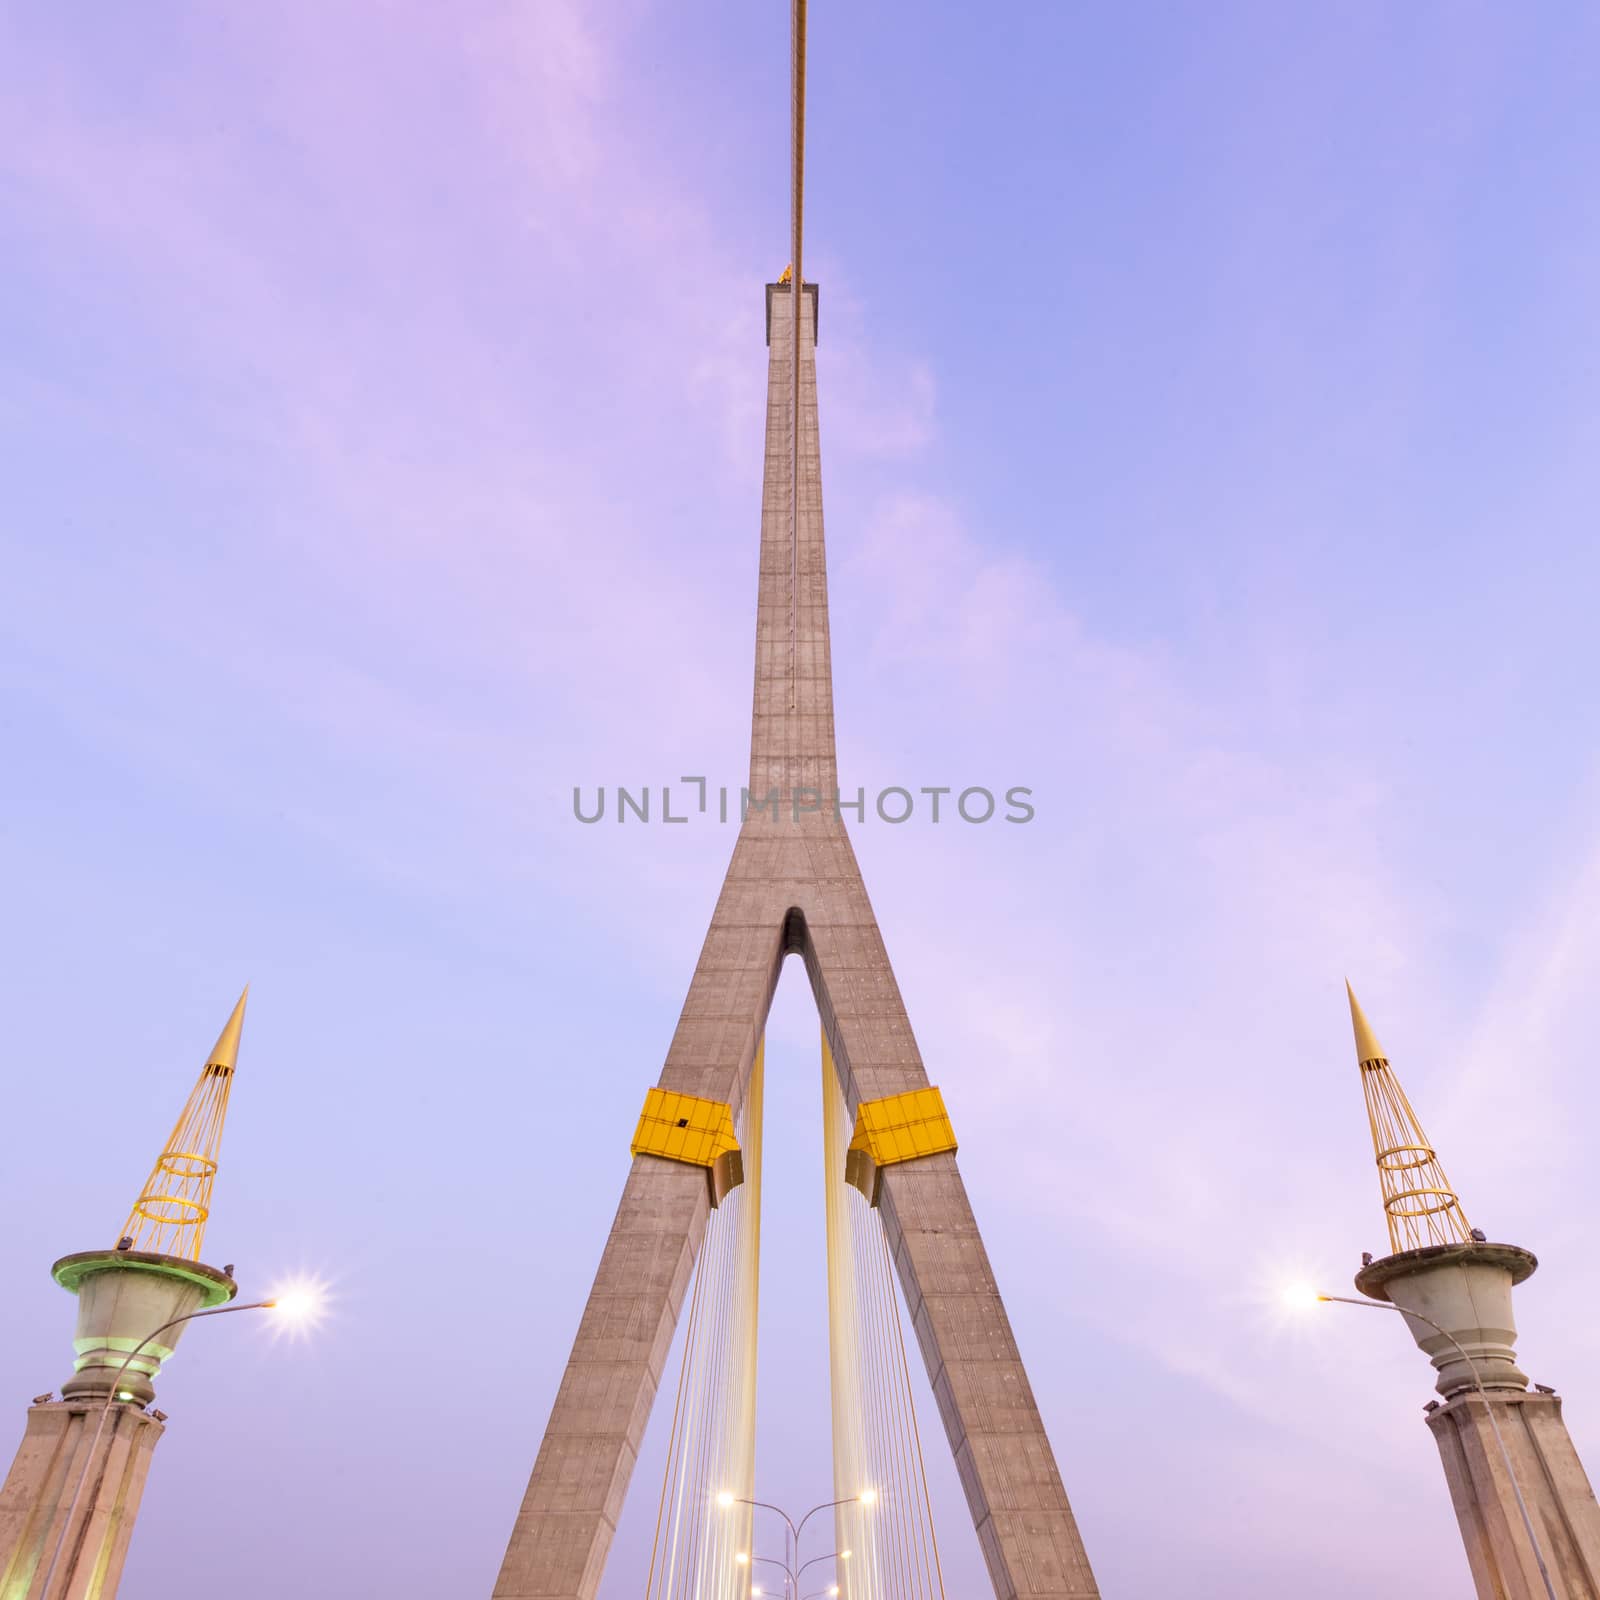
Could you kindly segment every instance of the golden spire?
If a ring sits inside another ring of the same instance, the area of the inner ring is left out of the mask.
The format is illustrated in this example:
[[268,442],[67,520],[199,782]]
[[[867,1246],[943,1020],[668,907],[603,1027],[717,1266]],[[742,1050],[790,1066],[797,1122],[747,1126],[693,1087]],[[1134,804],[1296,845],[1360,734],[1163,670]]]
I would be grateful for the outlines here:
[[1371,1062],[1385,1061],[1386,1057],[1373,1032],[1347,979],[1346,984],[1356,1044],[1358,1063],[1364,1066]]
[[248,984],[209,1054],[194,1088],[124,1226],[122,1236],[130,1238],[134,1249],[199,1261],[229,1096],[236,1063],[248,995]]
[[1346,984],[1356,1046],[1392,1250],[1396,1253],[1429,1245],[1471,1242],[1471,1229],[1463,1210],[1347,980]]

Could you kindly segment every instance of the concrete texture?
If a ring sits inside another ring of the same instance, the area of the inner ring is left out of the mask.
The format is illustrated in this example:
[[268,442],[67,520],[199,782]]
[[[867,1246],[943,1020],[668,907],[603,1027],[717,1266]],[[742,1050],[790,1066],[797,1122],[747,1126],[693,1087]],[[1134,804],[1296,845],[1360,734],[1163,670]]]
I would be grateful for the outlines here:
[[1558,1396],[1527,1392],[1527,1379],[1516,1363],[1513,1289],[1536,1269],[1536,1257],[1520,1247],[1493,1243],[1427,1246],[1367,1264],[1354,1280],[1360,1292],[1400,1307],[1412,1336],[1439,1372],[1436,1387],[1448,1402],[1428,1412],[1479,1600],[1546,1600],[1546,1590],[1516,1498],[1519,1488],[1557,1594],[1563,1600],[1600,1600],[1600,1509],[1565,1426]]
[[[0,1494],[0,1600],[43,1600],[42,1585],[65,1517],[73,1517],[50,1588],[50,1600],[110,1600],[115,1595],[161,1423],[141,1409],[155,1397],[152,1379],[188,1325],[182,1322],[132,1354],[148,1336],[170,1320],[232,1299],[238,1291],[231,1276],[200,1263],[148,1252],[94,1250],[56,1261],[52,1275],[78,1299],[74,1372],[63,1386],[63,1400],[32,1405],[22,1443]],[[101,1430],[101,1407],[112,1387],[133,1396],[133,1404],[115,1404]]]
[[98,1250],[61,1258],[51,1269],[58,1282],[78,1297],[74,1373],[61,1388],[65,1399],[102,1399],[113,1383],[146,1406],[154,1399],[153,1377],[177,1345],[189,1324],[180,1322],[133,1353],[147,1336],[170,1321],[235,1298],[238,1286],[226,1274],[205,1264],[150,1252]]
[[1355,1279],[1358,1290],[1372,1298],[1389,1301],[1404,1313],[1410,1333],[1438,1370],[1437,1391],[1446,1398],[1479,1382],[1486,1389],[1526,1390],[1529,1380],[1516,1364],[1512,1289],[1535,1271],[1538,1262],[1531,1253],[1516,1246],[1485,1243],[1427,1246],[1382,1258],[1364,1267]]
[[[792,293],[782,286],[770,294],[771,326],[750,787],[762,802],[744,821],[659,1081],[664,1087],[740,1106],[784,956],[803,957],[848,1103],[923,1087],[928,1080],[843,821],[832,803],[837,786],[811,296],[802,294],[800,537],[792,549],[790,532]],[[886,1169],[879,1209],[998,1598],[1081,1600],[1098,1592],[953,1155],[947,1153]],[[641,1155],[635,1158],[495,1588],[495,1600],[594,1596],[709,1212],[700,1171]]]
[[86,1461],[100,1417],[98,1404],[60,1401],[30,1407],[24,1437],[0,1493],[0,1600],[42,1600],[42,1582],[81,1473],[88,1467],[83,1496],[51,1587],[51,1600],[111,1600],[117,1590],[154,1449],[164,1430],[160,1421],[132,1406],[115,1406],[90,1460]]
[[[1491,1390],[1490,1400],[1559,1600],[1600,1600],[1600,1508],[1569,1436],[1558,1396],[1533,1393],[1510,1395]],[[1546,1594],[1486,1412],[1486,1400],[1468,1391],[1429,1415],[1479,1600],[1545,1600]]]

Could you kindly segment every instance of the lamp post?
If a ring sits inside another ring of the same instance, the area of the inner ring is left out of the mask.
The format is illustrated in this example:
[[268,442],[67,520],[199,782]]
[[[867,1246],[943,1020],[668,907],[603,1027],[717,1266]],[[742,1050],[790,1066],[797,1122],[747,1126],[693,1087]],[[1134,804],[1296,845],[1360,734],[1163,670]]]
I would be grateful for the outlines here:
[[[753,1553],[741,1553],[735,1557],[738,1564],[766,1564],[778,1567],[784,1574],[785,1593],[789,1593],[794,1583],[794,1575],[785,1562],[780,1562],[774,1558],[760,1557]],[[759,1589],[752,1588],[752,1593],[759,1594]]]
[[181,1323],[243,1311],[276,1308],[276,1298],[257,1302],[227,1305],[195,1311],[170,1319],[147,1334],[122,1362],[100,1408],[97,1425],[88,1449],[84,1454],[71,1500],[59,1530],[39,1593],[39,1600],[49,1600],[50,1590],[71,1528],[77,1514],[89,1473],[113,1405],[117,1403],[122,1381],[129,1367],[148,1345],[165,1332]]
[[717,1497],[717,1504],[724,1509],[737,1505],[770,1510],[782,1518],[786,1527],[785,1558],[783,1562],[751,1555],[748,1559],[781,1566],[797,1600],[799,1595],[798,1574],[811,1565],[833,1558],[848,1559],[851,1551],[835,1551],[796,1567],[790,1566],[790,1561],[798,1562],[801,1534],[812,1517],[821,1512],[850,1504],[858,1504],[869,1507],[876,1502],[876,1491],[869,1488],[857,1494],[821,1503],[811,1508],[796,1523],[783,1508],[771,1503],[734,1495],[731,1491],[721,1491]]
[[1389,1310],[1424,1323],[1449,1342],[1469,1369],[1474,1387],[1485,1405],[1485,1410],[1496,1445],[1510,1483],[1517,1508],[1531,1547],[1548,1600],[1559,1600],[1513,1464],[1476,1362],[1456,1338],[1432,1319],[1417,1311],[1388,1302],[1341,1296],[1318,1292],[1315,1297],[1318,1301],[1351,1305],[1363,1308]]
[[[786,1590],[792,1587],[793,1591],[798,1594],[800,1576],[811,1566],[832,1560],[849,1560],[852,1550],[846,1549],[813,1558],[792,1571],[785,1563],[772,1558],[756,1556],[752,1553],[740,1552],[736,1557],[737,1563],[741,1565],[752,1563],[769,1564],[777,1567],[784,1573]],[[826,1590],[817,1592],[805,1600],[816,1600],[817,1595],[840,1595],[840,1584],[835,1583]]]
[[[799,1577],[811,1566],[830,1560],[849,1560],[852,1553],[850,1549],[835,1551],[812,1559],[804,1563],[797,1570],[796,1575],[797,1585]],[[839,1585],[835,1584],[832,1592],[837,1594],[839,1590]]]

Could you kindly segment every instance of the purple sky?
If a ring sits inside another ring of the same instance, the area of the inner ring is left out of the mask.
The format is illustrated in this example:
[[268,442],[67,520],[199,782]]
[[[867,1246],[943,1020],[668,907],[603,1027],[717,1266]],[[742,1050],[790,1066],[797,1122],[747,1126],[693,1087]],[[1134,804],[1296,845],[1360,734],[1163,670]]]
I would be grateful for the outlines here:
[[[841,762],[848,785],[1031,785],[1039,815],[1028,827],[866,823],[855,841],[1094,1563],[1108,1596],[1468,1596],[1471,1587],[1422,1406],[1429,1374],[1400,1325],[1338,1308],[1294,1324],[1273,1299],[1286,1277],[1341,1288],[1384,1236],[1341,985],[1348,972],[1475,1221],[1546,1263],[1518,1296],[1525,1366],[1566,1391],[1576,1444],[1600,1470],[1600,1291],[1592,1237],[1600,917],[1597,732],[1600,452],[1600,23],[1591,7],[1462,4],[817,7],[813,17],[807,267],[822,284],[821,395]],[[302,1269],[334,1284],[336,1312],[313,1341],[285,1345],[242,1317],[194,1331],[160,1388],[170,1416],[121,1597],[274,1596],[486,1597],[729,851],[731,828],[575,824],[572,785],[741,781],[747,742],[763,395],[762,286],[786,261],[786,7],[739,4],[288,5],[10,8],[0,28],[4,610],[6,1147],[0,1324],[13,1415],[69,1371],[72,1304],[47,1278],[55,1256],[109,1242],[242,982],[254,983],[207,1253],[255,1293]],[[829,1491],[815,1015],[791,967],[770,1032],[759,1485],[798,1507]],[[930,1452],[951,1597],[984,1593],[976,1548],[947,1461]],[[658,1481],[655,1453],[637,1475],[603,1594],[638,1594]]]

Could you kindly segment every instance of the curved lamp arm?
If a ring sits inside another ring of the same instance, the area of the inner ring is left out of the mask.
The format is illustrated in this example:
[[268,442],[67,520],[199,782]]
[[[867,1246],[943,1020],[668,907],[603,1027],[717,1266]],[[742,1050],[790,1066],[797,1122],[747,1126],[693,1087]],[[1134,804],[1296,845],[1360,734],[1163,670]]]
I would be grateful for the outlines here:
[[[827,1502],[814,1507],[804,1515],[798,1528],[802,1530],[811,1517],[822,1511],[833,1509],[846,1504],[864,1503],[860,1494]],[[796,1542],[798,1550],[799,1531],[796,1531]]]
[[834,1551],[825,1555],[810,1559],[797,1569],[797,1577],[811,1566],[815,1565],[844,1556],[847,1552],[839,1551]]
[[794,1574],[785,1562],[781,1562],[774,1558],[757,1556],[752,1553],[746,1558],[752,1565],[757,1563],[772,1565],[779,1568],[784,1574],[786,1589],[797,1588],[797,1582]]
[[798,1538],[798,1533],[793,1522],[782,1508],[774,1504],[744,1497],[734,1496],[729,1496],[728,1504],[741,1504],[772,1511],[783,1519],[791,1536]]
[[1485,1403],[1486,1414],[1510,1482],[1518,1510],[1533,1552],[1548,1600],[1558,1600],[1512,1461],[1475,1361],[1454,1336],[1426,1315],[1385,1301],[1377,1301],[1319,1293],[1316,1299],[1372,1309],[1389,1310],[1424,1323],[1448,1341],[1466,1364],[1471,1374],[1474,1388]]
[[269,1300],[229,1305],[191,1312],[169,1320],[147,1334],[123,1361],[101,1407],[93,1439],[84,1455],[67,1513],[62,1521],[39,1592],[40,1600],[49,1600],[51,1584],[54,1580],[70,1529],[77,1514],[91,1463],[94,1459],[112,1407],[117,1401],[121,1382],[132,1362],[159,1336],[174,1326],[194,1320],[248,1310],[273,1308],[277,1301]]

